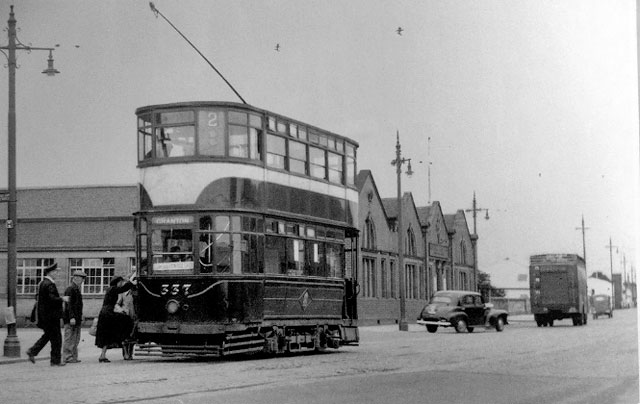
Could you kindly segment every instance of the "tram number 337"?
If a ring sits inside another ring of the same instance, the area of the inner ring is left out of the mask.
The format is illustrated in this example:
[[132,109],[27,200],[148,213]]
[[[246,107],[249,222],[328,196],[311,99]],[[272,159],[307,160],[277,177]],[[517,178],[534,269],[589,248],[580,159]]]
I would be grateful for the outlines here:
[[189,293],[189,291],[191,284],[171,284],[173,285],[166,284],[162,284],[161,286],[161,290],[160,294],[164,296],[165,295],[169,294],[174,296],[178,294],[182,289],[182,294],[186,297]]

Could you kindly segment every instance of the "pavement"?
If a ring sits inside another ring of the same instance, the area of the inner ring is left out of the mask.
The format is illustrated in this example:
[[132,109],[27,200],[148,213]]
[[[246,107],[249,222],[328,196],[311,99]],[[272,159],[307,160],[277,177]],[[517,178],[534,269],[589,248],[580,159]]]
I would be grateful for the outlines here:
[[[43,334],[42,330],[36,327],[28,327],[24,328],[17,328],[16,332],[20,347],[20,357],[10,357],[4,356],[4,349],[2,352],[2,356],[0,356],[0,365],[10,364],[23,362],[27,362],[28,358],[26,354],[27,349],[31,347]],[[95,337],[89,335],[89,328],[87,327],[82,329],[81,336],[81,340],[78,347],[79,355],[79,359],[83,361],[85,360],[89,361],[93,359],[97,362],[97,359],[100,354],[100,349],[95,346]],[[35,358],[36,361],[49,361],[51,348],[49,342]],[[3,346],[7,336],[7,331],[6,327],[0,327],[0,336]],[[60,330],[64,342],[64,329]],[[117,350],[111,350],[112,356]],[[118,351],[118,355],[121,353]]]
[[[16,328],[17,337],[20,345],[20,357],[14,357],[0,356],[0,365],[27,362],[28,358],[25,351],[32,346],[44,333],[41,329],[34,327]],[[79,355],[79,359],[83,361],[96,361],[100,353],[100,349],[95,346],[95,337],[89,335],[89,328],[87,327],[82,329],[80,343],[78,347]],[[510,315],[508,319],[509,323],[526,322],[534,322],[533,314],[521,314],[519,315]],[[50,344],[47,344],[35,359],[38,361],[50,361]],[[0,327],[0,337],[4,345],[8,330],[4,327]],[[120,350],[109,350],[107,356],[113,356],[120,355]],[[369,326],[365,328],[379,329],[382,330],[386,326]],[[64,331],[60,330],[62,334],[64,340]]]

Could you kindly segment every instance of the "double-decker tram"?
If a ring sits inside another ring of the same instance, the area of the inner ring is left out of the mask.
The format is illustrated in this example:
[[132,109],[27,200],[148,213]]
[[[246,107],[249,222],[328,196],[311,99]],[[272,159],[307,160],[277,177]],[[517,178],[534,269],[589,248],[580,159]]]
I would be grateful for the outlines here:
[[138,166],[140,178],[140,210],[135,214],[138,278],[136,306],[138,319],[136,354],[191,355],[222,355],[252,352],[281,353],[332,348],[358,342],[356,294],[357,194],[355,183],[357,143],[345,137],[245,104],[225,102],[187,102],[138,107]]

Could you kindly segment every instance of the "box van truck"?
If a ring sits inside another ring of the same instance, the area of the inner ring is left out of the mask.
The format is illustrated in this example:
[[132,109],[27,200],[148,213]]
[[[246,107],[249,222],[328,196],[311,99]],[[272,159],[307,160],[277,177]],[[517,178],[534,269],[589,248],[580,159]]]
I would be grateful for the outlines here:
[[587,313],[589,313],[589,306],[586,267],[583,258],[574,254],[542,254],[530,256],[530,289],[531,309],[538,327],[553,326],[555,320],[571,318],[574,326],[587,325]]

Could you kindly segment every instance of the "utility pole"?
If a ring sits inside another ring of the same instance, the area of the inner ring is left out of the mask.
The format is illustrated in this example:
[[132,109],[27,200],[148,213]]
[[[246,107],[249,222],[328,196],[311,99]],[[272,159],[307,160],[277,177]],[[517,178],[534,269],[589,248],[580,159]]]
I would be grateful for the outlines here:
[[586,227],[585,228],[584,215],[582,215],[581,227],[575,229],[578,230],[582,229],[582,234],[583,254],[583,258],[585,262],[585,267],[586,265],[586,260],[587,262],[586,253],[585,234],[585,230],[587,230],[590,228]]
[[613,246],[611,238],[610,236],[609,243],[606,247],[610,248],[609,249],[610,257],[610,266],[611,286],[611,295],[612,307],[615,307],[615,296],[614,292],[613,271],[613,263],[612,252],[614,247],[617,248],[617,246]]
[[431,193],[431,165],[432,163],[430,157],[430,149],[431,137],[428,137],[428,154],[427,158],[428,176],[428,205],[431,205],[432,194]]

